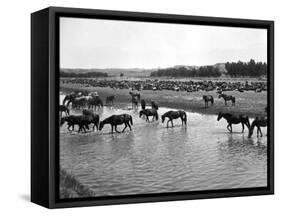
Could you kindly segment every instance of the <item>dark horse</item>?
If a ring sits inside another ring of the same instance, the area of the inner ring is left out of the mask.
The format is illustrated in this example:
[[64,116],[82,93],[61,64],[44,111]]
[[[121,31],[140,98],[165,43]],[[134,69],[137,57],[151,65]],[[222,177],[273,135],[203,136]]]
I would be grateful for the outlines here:
[[144,115],[146,116],[146,121],[149,122],[149,116],[153,116],[153,120],[152,118],[153,121],[155,117],[156,120],[158,120],[158,113],[156,109],[143,109],[145,110],[141,110],[139,113],[139,117],[141,118],[143,114]]
[[138,102],[140,101],[140,93],[135,93],[130,91],[129,93],[131,96],[132,109],[136,108],[137,110],[138,106]]
[[223,118],[227,121],[228,125],[227,124],[227,128],[232,134],[232,124],[237,124],[241,123],[242,125],[242,134],[244,131],[244,125],[246,125],[249,130],[250,124],[248,116],[240,115],[236,115],[228,113],[224,113],[220,112],[218,115],[217,120],[218,121],[222,118]]
[[100,122],[99,130],[102,130],[105,124],[110,124],[111,126],[111,133],[113,133],[113,127],[117,133],[121,133],[117,130],[117,125],[120,125],[125,124],[125,128],[122,130],[123,133],[128,126],[131,132],[131,126],[133,123],[132,116],[128,114],[121,114],[119,115],[113,115],[107,118]]
[[257,127],[257,136],[258,138],[260,132],[261,137],[263,136],[260,128],[261,127],[267,127],[267,117],[256,117],[254,121],[252,123],[249,129],[249,133],[248,137],[250,138],[253,134],[254,128]]
[[94,109],[96,111],[98,109],[103,108],[103,103],[100,97],[96,96],[94,97],[89,99],[88,102],[88,109]]
[[62,116],[63,111],[66,115],[69,115],[70,114],[70,110],[68,109],[69,108],[64,105],[59,105],[59,111]]
[[89,128],[88,126],[91,122],[91,118],[87,116],[83,115],[76,115],[78,116],[73,115],[69,115],[61,118],[60,126],[62,126],[66,121],[68,125],[67,129],[71,132],[70,127],[72,127],[72,131],[74,131],[74,126],[77,125],[79,126],[78,133],[83,129],[86,134],[86,131],[85,126],[88,130]]
[[106,99],[106,105],[110,105],[113,106],[115,98],[115,96],[113,95],[109,96],[107,96]]
[[71,101],[78,96],[74,93],[72,93],[70,94],[65,96],[63,100],[63,105],[65,105],[65,103],[69,104],[70,102],[68,101],[72,100]]
[[166,116],[169,120],[167,122],[167,129],[168,127],[169,122],[171,122],[172,126],[173,127],[174,127],[173,122],[172,120],[174,119],[181,118],[182,124],[183,125],[184,123],[186,127],[186,124],[187,120],[186,113],[184,111],[180,110],[178,111],[169,111],[165,113],[161,116],[162,120],[162,123],[164,123]]
[[144,99],[143,99],[140,101],[142,110],[144,110],[146,106],[146,103]]
[[90,110],[85,110],[85,108],[82,112],[83,115],[89,117],[89,122],[94,124],[93,129],[94,132],[95,126],[98,131],[100,119],[99,115],[94,113]]
[[218,98],[223,98],[225,102],[225,106],[227,106],[227,101],[231,101],[233,103],[231,104],[235,106],[235,100],[236,100],[234,96],[230,95],[227,95],[222,93],[222,94],[219,95]]
[[158,104],[154,101],[151,102],[151,107],[156,110],[158,110],[159,107]]
[[214,99],[212,95],[203,95],[203,99],[205,103],[205,107],[206,109],[208,107],[208,103],[210,100],[212,107],[214,103]]

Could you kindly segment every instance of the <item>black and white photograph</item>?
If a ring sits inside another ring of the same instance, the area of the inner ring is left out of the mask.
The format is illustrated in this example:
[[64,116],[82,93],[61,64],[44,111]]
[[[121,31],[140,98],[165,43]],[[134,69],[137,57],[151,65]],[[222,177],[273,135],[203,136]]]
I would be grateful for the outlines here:
[[268,182],[268,90],[268,29],[257,28],[133,21],[70,17],[59,17],[59,194],[59,198],[64,199],[169,193],[179,192],[202,191],[268,187]]

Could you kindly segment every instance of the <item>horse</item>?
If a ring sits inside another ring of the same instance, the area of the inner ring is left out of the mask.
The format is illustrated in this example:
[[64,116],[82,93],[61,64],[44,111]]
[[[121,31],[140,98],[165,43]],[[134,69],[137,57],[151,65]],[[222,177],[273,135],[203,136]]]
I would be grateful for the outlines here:
[[59,111],[62,116],[63,111],[65,114],[65,115],[69,115],[70,114],[70,110],[68,109],[69,108],[64,105],[59,105]]
[[88,109],[94,109],[95,111],[100,108],[103,108],[103,103],[100,97],[98,96],[96,97],[94,97],[88,100]]
[[227,106],[227,101],[231,101],[232,103],[232,107],[234,105],[235,107],[235,100],[236,100],[234,96],[230,95],[228,95],[221,93],[223,94],[219,94],[218,98],[223,98],[225,102],[225,106]]
[[63,104],[64,106],[66,103],[67,108],[70,102],[69,101],[74,99],[74,97],[75,99],[77,95],[75,93],[71,93],[71,94],[65,96],[63,100]]
[[132,109],[134,109],[134,108],[138,109],[138,101],[136,97],[132,97],[131,101],[132,105]]
[[158,110],[159,106],[158,105],[155,101],[151,101],[151,106],[153,109]]
[[95,126],[98,131],[100,119],[99,115],[94,113],[90,110],[85,110],[85,108],[82,112],[83,115],[86,116],[90,117],[92,119],[89,119],[90,122],[94,124],[93,129],[94,132]]
[[244,131],[244,125],[246,125],[249,130],[250,124],[248,116],[240,115],[236,115],[228,113],[223,113],[221,112],[218,114],[217,121],[220,121],[221,118],[224,118],[227,122],[228,123],[227,128],[231,134],[232,132],[232,124],[237,124],[241,123],[242,125],[242,134]]
[[72,131],[74,131],[74,126],[77,125],[79,126],[78,133],[83,129],[86,134],[86,131],[85,126],[88,130],[89,128],[88,126],[91,122],[91,118],[87,117],[89,116],[80,115],[74,116],[76,115],[70,115],[61,118],[60,126],[64,126],[63,125],[66,121],[68,125],[67,129],[71,132],[70,127],[72,127]]
[[106,105],[112,104],[110,105],[113,106],[115,98],[115,96],[113,95],[109,96],[107,96],[106,99]]
[[264,117],[256,117],[254,121],[252,123],[249,129],[249,133],[248,138],[249,138],[253,135],[254,127],[257,127],[257,137],[259,136],[259,132],[261,137],[263,136],[261,131],[260,127],[267,127],[267,117],[263,116]]
[[153,119],[152,120],[156,119],[157,121],[158,119],[158,113],[156,109],[152,108],[153,109],[145,109],[140,111],[139,114],[140,119],[142,116],[143,115],[147,116],[146,117],[146,121],[149,122],[149,116],[153,116]]
[[119,133],[121,132],[117,130],[117,125],[120,125],[125,124],[125,126],[122,131],[123,133],[128,126],[131,132],[131,126],[133,123],[132,116],[128,114],[121,114],[119,115],[113,115],[107,118],[100,122],[99,128],[100,132],[103,128],[105,124],[110,124],[111,126],[111,132],[113,135],[113,127],[117,133]]
[[140,93],[135,93],[131,91],[129,93],[133,99],[134,96],[138,101],[140,101],[141,96]]
[[70,102],[71,104],[72,102],[72,107],[77,108],[75,109],[79,109],[82,108],[86,106],[88,102],[88,98],[85,97],[85,96],[81,96],[83,97],[75,98],[73,99],[68,102],[68,106]]
[[186,127],[186,124],[187,120],[186,113],[184,111],[180,110],[177,111],[169,111],[165,113],[161,116],[162,120],[162,123],[164,123],[166,116],[169,120],[167,122],[167,129],[168,127],[169,122],[171,122],[172,126],[173,127],[174,127],[173,122],[172,120],[174,119],[181,118],[182,123],[182,127],[184,123]]
[[203,95],[203,99],[205,103],[205,107],[206,109],[208,107],[208,103],[210,100],[212,107],[214,103],[214,99],[212,95]]
[[140,99],[142,100],[140,101],[142,110],[144,110],[146,106],[146,103],[144,99]]

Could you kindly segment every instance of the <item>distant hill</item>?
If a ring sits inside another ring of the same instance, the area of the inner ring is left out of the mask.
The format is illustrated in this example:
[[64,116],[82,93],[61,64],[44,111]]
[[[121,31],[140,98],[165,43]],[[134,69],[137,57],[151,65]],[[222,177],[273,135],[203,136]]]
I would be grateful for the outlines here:
[[[62,68],[60,71],[64,73],[77,73],[75,74],[84,73],[96,72],[107,73],[109,77],[110,76],[120,76],[121,72],[125,77],[149,77],[151,73],[152,72],[156,71],[160,68],[144,69],[146,68],[103,68],[105,69],[95,68],[88,69],[74,68],[71,69],[67,68]],[[228,72],[226,71],[225,67],[225,63],[219,63],[215,64],[210,66],[212,66],[219,69],[220,72],[224,74]],[[194,69],[192,68],[198,69],[199,67],[200,66],[180,65],[176,65],[173,67],[169,67],[172,68],[177,68],[184,67],[188,69]]]

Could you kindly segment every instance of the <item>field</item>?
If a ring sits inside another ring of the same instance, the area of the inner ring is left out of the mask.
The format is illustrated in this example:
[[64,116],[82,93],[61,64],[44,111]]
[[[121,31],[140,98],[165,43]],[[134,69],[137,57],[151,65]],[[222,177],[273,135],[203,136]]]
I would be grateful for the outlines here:
[[[259,93],[251,91],[240,92],[238,91],[229,91],[225,94],[236,96],[236,106],[232,106],[230,101],[226,107],[223,99],[219,99],[216,91],[211,91],[207,92],[203,91],[193,92],[175,91],[165,90],[159,91],[145,90],[140,92],[142,98],[146,100],[148,104],[152,100],[157,102],[160,106],[178,109],[183,109],[192,112],[196,112],[206,114],[217,114],[221,111],[248,115],[249,117],[253,117],[264,114],[264,110],[267,105],[267,91],[263,91]],[[130,103],[131,96],[129,94],[130,89],[112,89],[108,87],[87,87],[83,85],[79,84],[61,84],[61,91],[65,93],[69,93],[73,91],[80,90],[97,91],[103,100],[105,100],[105,96],[114,95],[116,96],[115,106],[121,103],[126,104]],[[204,102],[202,98],[203,95],[212,95],[215,99],[214,106],[210,106],[209,108],[205,108]],[[242,78],[237,80],[242,81]],[[257,81],[256,79],[250,81]]]

